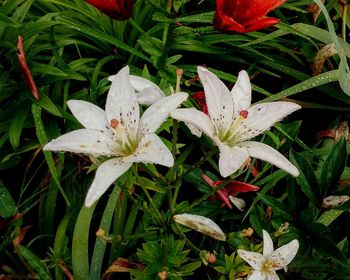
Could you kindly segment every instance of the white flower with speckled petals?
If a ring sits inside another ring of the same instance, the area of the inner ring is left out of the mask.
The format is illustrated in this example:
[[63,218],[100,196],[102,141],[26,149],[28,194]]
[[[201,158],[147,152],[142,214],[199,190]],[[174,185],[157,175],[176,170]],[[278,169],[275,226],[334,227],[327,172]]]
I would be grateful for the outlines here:
[[282,269],[286,270],[287,266],[294,258],[297,253],[299,247],[299,243],[297,239],[293,240],[287,244],[282,246],[274,251],[273,242],[268,233],[263,229],[263,254],[258,253],[244,250],[238,249],[238,255],[250,265],[253,269],[252,274],[248,278],[248,280],[278,280],[279,278],[276,271]]
[[[44,150],[59,151],[64,151],[87,154],[96,157],[104,156],[109,158],[97,168],[96,174],[85,201],[85,205],[89,207],[98,200],[113,182],[130,168],[132,164],[138,162],[159,164],[169,167],[173,166],[174,160],[171,153],[155,132],[168,117],[170,112],[176,108],[188,97],[188,93],[177,93],[161,99],[148,108],[140,119],[139,112],[139,104],[135,91],[135,81],[131,85],[129,73],[129,68],[126,66],[117,74],[109,78],[112,82],[106,101],[105,111],[95,105],[85,101],[71,100],[67,102],[69,108],[77,119],[86,128],[73,131],[63,135],[45,145]],[[144,79],[139,81],[145,84]]]
[[234,87],[230,92],[223,82],[214,74],[205,68],[198,67],[199,76],[204,88],[205,95],[208,108],[208,115],[198,110],[191,108],[177,109],[171,112],[171,117],[180,121],[182,121],[195,127],[211,138],[220,151],[219,166],[220,173],[223,177],[227,177],[236,171],[246,162],[249,157],[254,157],[268,162],[284,170],[294,176],[298,176],[300,171],[293,165],[281,154],[276,150],[265,144],[248,140],[260,134],[268,129],[284,117],[301,108],[300,106],[294,103],[281,101],[277,102],[262,103],[251,106],[251,86],[249,77],[246,71],[241,71]]

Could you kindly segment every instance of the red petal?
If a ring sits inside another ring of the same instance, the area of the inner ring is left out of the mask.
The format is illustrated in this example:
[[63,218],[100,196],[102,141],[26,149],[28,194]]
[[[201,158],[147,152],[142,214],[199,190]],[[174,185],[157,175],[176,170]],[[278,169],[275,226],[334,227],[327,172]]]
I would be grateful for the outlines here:
[[237,22],[232,18],[223,14],[215,13],[214,15],[214,19],[213,21],[215,29],[221,31],[229,31],[233,32],[244,33],[245,31],[244,26],[243,26]]
[[119,20],[125,20],[129,18],[132,14],[133,6],[133,0],[84,0],[87,2],[92,5],[98,9],[102,12],[114,19]]
[[238,181],[231,181],[226,187],[227,190],[231,193],[233,193],[233,196],[238,193],[241,192],[247,192],[258,191],[260,188],[257,186],[242,182]]
[[281,5],[286,1],[282,0],[252,0],[254,1],[249,1],[249,5],[248,7],[244,6],[243,8],[238,11],[236,20],[242,24],[245,25],[249,24],[249,21],[256,19],[262,18],[262,17],[266,16],[267,13],[273,10]]
[[280,20],[276,18],[264,18],[257,21],[253,24],[247,27],[245,31],[245,32],[249,32],[258,30],[262,29],[267,28],[276,24],[280,22]]
[[[217,195],[221,201],[222,201],[224,205],[225,203],[231,210],[232,208],[232,207],[231,203],[229,199],[229,192],[224,188],[223,188],[217,191]],[[223,207],[222,204],[221,207]]]

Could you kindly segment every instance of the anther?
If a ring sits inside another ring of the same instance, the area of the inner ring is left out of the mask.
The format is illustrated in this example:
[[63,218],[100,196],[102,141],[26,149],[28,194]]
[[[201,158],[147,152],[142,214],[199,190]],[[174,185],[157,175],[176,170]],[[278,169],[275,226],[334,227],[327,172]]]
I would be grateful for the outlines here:
[[110,124],[111,128],[115,129],[115,127],[116,129],[119,124],[119,121],[116,119],[112,119],[110,122]]
[[248,117],[248,111],[247,110],[243,110],[239,112],[239,115],[245,119]]

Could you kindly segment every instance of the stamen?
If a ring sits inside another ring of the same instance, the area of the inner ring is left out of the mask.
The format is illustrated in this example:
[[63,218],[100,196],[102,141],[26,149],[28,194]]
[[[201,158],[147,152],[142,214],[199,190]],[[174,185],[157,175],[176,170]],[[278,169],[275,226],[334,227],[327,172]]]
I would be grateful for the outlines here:
[[243,110],[239,112],[239,115],[243,117],[245,120],[248,116],[248,113],[250,113],[246,110]]
[[224,139],[220,139],[224,142],[229,143],[238,135],[235,132],[235,131],[241,124],[243,120],[248,118],[248,113],[250,113],[246,110],[241,110],[243,111],[240,111],[238,116],[236,117],[235,118],[229,129],[225,134],[225,135]]
[[183,69],[180,68],[176,70],[177,79],[176,83],[176,87],[175,92],[180,92],[180,88],[181,78],[183,74]]
[[111,128],[116,129],[118,127],[119,123],[120,122],[116,119],[112,119],[110,123]]

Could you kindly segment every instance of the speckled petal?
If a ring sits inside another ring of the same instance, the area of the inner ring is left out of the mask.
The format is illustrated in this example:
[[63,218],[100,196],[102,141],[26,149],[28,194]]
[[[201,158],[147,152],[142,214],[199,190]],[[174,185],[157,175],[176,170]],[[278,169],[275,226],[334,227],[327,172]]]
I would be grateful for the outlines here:
[[282,246],[273,252],[270,257],[274,264],[274,270],[282,269],[283,268],[287,266],[294,258],[299,248],[299,243],[297,239],[293,240],[287,244]]
[[108,78],[112,83],[109,91],[107,97],[105,110],[109,124],[112,120],[117,120],[119,126],[124,128],[126,132],[132,139],[136,138],[139,120],[139,104],[136,97],[135,90],[130,82],[129,75],[129,67],[127,66],[122,69],[115,75]]
[[72,113],[83,126],[88,129],[93,129],[101,131],[110,136],[114,135],[107,120],[106,114],[104,110],[93,104],[85,101],[79,100],[68,100],[67,104]]
[[239,74],[238,78],[234,86],[231,91],[234,103],[234,116],[238,115],[241,110],[246,110],[250,107],[251,103],[251,85],[248,73],[246,71],[242,70]]
[[136,162],[151,163],[158,164],[169,167],[173,166],[174,162],[174,158],[169,150],[158,136],[154,134],[148,134],[144,137],[143,137],[137,149],[134,154],[126,158],[125,157],[125,161],[130,162]]
[[142,116],[139,123],[138,136],[141,137],[147,134],[154,133],[160,126],[169,116],[170,112],[177,108],[189,95],[186,93],[175,93],[158,101],[147,109]]
[[236,132],[237,136],[236,137],[237,141],[244,141],[252,138],[258,135],[267,130],[277,122],[293,112],[301,108],[297,103],[288,102],[278,101],[280,102],[273,102],[257,104],[247,109],[248,113],[247,118],[242,121],[239,127]]
[[198,73],[201,81],[203,85],[205,94],[208,111],[210,117],[214,125],[218,130],[227,131],[231,124],[232,123],[234,106],[232,96],[230,92],[226,86],[215,74],[211,72],[207,69],[203,67],[198,67]]
[[238,255],[250,265],[253,269],[257,270],[261,270],[264,259],[264,257],[260,254],[256,252],[247,251],[247,250],[238,249],[237,251]]
[[58,151],[62,151],[78,153],[93,155],[97,156],[101,155],[105,155],[110,156],[114,154],[115,149],[117,149],[116,143],[109,137],[105,134],[99,131],[95,130],[83,129],[79,129],[81,130],[76,130],[63,135],[53,140],[44,146],[43,150]]
[[256,270],[246,279],[249,280],[267,280],[266,277],[266,273],[265,275],[262,271],[258,270]]

